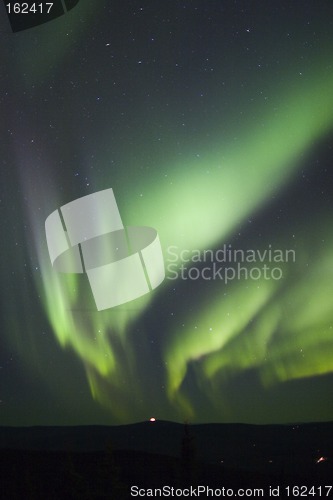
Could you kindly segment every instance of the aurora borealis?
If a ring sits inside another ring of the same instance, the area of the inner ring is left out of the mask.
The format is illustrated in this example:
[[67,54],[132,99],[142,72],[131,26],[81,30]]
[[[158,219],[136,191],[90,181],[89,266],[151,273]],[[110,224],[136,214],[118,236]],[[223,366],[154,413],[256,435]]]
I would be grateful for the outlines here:
[[[329,1],[280,2],[203,0],[158,2],[153,0],[119,2],[82,0],[70,13],[43,26],[15,34],[11,33],[4,17],[1,22],[1,229],[1,283],[0,420],[3,425],[108,424],[147,420],[151,417],[180,421],[269,423],[332,420],[333,354],[333,174],[333,4]],[[125,226],[150,226],[158,231],[165,259],[166,279],[155,291],[124,306],[97,312],[85,275],[55,273],[50,264],[45,237],[45,220],[55,209],[75,199],[108,188],[113,188]],[[219,251],[225,247],[256,252],[257,260],[240,263],[248,270],[265,266],[281,268],[278,280],[258,273],[245,280],[246,272],[227,283],[220,279],[204,279],[203,269],[212,265],[236,267],[235,262],[215,262]],[[169,265],[198,268],[196,279],[170,279]],[[272,260],[264,249],[283,254],[290,250],[296,258]],[[184,257],[175,263],[169,249]],[[206,251],[215,261],[197,257]]]

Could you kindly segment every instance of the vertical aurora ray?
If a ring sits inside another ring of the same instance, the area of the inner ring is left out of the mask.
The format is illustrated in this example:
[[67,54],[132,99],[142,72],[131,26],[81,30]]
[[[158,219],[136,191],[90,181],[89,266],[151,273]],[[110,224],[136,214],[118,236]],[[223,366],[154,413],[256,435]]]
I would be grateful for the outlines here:
[[[111,413],[120,421],[129,416],[131,395],[126,390],[125,380],[133,392],[141,393],[136,381],[135,370],[136,362],[134,352],[128,337],[130,325],[141,315],[150,301],[144,296],[127,305],[103,311],[97,311],[86,275],[57,273],[53,270],[48,253],[44,226],[50,207],[49,200],[62,205],[55,192],[47,194],[43,189],[36,197],[35,188],[23,167],[21,173],[21,181],[26,197],[32,200],[29,210],[30,226],[33,230],[28,246],[32,256],[38,256],[40,273],[35,274],[35,286],[54,334],[61,347],[73,351],[83,364],[93,398],[109,408]],[[22,159],[22,165],[27,161]]]

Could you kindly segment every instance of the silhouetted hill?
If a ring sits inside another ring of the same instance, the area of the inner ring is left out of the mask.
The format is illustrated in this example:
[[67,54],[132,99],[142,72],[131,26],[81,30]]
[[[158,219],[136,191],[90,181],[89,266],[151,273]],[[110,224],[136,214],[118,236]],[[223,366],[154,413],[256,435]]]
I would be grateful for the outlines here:
[[[170,422],[156,421],[123,426],[55,427],[40,427],[22,428],[0,427],[0,457],[1,485],[0,498],[62,498],[65,493],[66,498],[129,498],[130,485],[136,485],[147,488],[157,487],[167,484],[179,487],[202,484],[212,487],[224,487],[265,488],[266,496],[269,486],[306,485],[329,485],[333,480],[333,423],[319,423],[296,425],[266,425],[224,424],[184,425]],[[279,498],[287,498],[281,491]]]
[[[261,460],[262,456],[272,459],[282,456],[301,459],[303,455],[311,456],[313,460],[317,459],[322,455],[331,455],[333,446],[333,423],[318,423],[283,425],[212,424],[189,425],[189,429],[196,442],[197,455],[200,459],[211,462],[232,462],[235,458],[239,464],[240,457],[244,457],[244,462]],[[176,423],[163,421],[157,421],[118,426],[39,427],[0,427],[0,449],[13,449],[56,451],[103,451],[111,443],[113,450],[133,450],[175,456],[179,455],[180,444],[184,430],[184,425]]]

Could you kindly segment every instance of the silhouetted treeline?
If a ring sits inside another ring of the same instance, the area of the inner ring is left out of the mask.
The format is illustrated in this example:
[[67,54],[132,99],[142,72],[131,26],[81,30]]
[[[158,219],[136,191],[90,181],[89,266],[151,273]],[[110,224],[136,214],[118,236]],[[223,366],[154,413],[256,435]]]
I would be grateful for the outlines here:
[[[135,485],[141,488],[159,488],[165,485],[181,488],[191,486],[206,485],[212,488],[264,488],[267,493],[269,487],[277,485],[281,487],[294,485],[321,486],[332,484],[333,472],[333,453],[332,426],[325,424],[317,435],[315,448],[311,439],[305,439],[311,434],[297,426],[288,428],[273,427],[269,429],[249,426],[227,427],[241,431],[232,436],[234,446],[232,450],[230,436],[225,440],[220,437],[227,436],[222,425],[191,426],[187,424],[179,427],[166,423],[148,425],[128,426],[126,439],[133,442],[134,430],[141,429],[141,449],[117,449],[111,438],[104,441],[104,451],[74,451],[71,444],[67,450],[32,450],[16,449],[1,449],[0,454],[0,497],[7,500],[62,499],[111,499],[120,500],[130,498],[130,487]],[[170,450],[163,444],[166,453],[150,452],[152,436],[161,442],[170,441]],[[74,427],[72,435],[66,430],[66,438],[72,443],[70,437],[84,449],[84,443],[79,444],[80,429]],[[180,431],[177,436],[178,450],[176,454],[171,436],[177,427]],[[94,433],[90,432],[88,447],[94,446]],[[49,435],[46,427],[42,434],[45,440]],[[203,458],[202,443],[206,443],[206,453]],[[50,428],[50,435],[54,436],[58,430]],[[24,430],[18,429],[18,436],[24,436]],[[86,436],[86,429],[82,428],[82,436]],[[22,449],[27,443],[22,438]],[[33,431],[39,437],[41,432]],[[278,498],[284,498],[283,491]],[[265,439],[269,434],[270,442]],[[283,435],[289,438],[282,440]],[[58,431],[63,434],[65,429]],[[308,428],[313,433],[313,427]]]

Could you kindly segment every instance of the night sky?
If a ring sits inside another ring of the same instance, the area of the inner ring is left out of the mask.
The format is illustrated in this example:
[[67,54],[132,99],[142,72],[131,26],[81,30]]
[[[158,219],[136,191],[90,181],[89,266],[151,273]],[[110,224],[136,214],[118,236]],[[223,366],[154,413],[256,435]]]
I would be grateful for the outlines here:
[[[333,3],[329,0],[166,0],[82,0],[70,13],[36,28],[13,34],[1,4],[0,137],[1,312],[0,327],[0,425],[66,425],[127,423],[150,419],[201,422],[279,423],[333,420]],[[52,268],[46,243],[45,220],[55,210],[72,200],[112,187],[124,224],[130,226],[151,226],[158,231],[165,260],[166,278],[157,289],[132,303],[98,312],[85,275],[59,274]],[[243,250],[244,262],[221,258],[223,250]],[[225,282],[225,266],[237,270],[242,267],[241,275]]]

